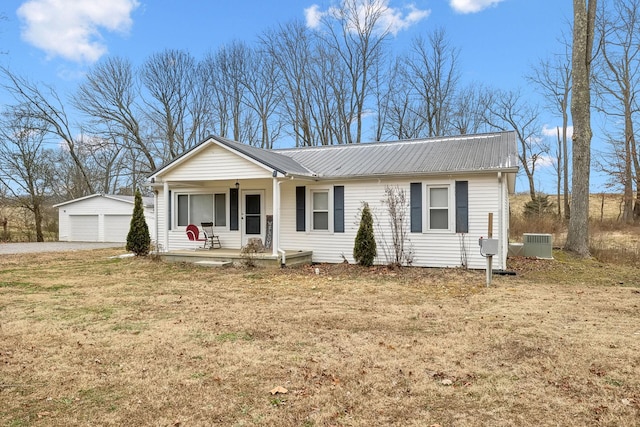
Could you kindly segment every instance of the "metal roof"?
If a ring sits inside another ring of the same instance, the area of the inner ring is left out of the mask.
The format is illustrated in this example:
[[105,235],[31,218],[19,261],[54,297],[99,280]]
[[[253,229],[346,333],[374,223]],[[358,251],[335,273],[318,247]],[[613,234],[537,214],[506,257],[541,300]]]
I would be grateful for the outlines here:
[[[65,205],[82,201],[93,198],[99,197],[103,197],[109,199],[125,202],[131,204],[135,203],[135,196],[116,195],[110,194],[96,193],[94,194],[75,199],[70,200],[57,204],[53,205],[53,207],[60,207]],[[146,197],[142,196],[143,205],[146,207],[154,207],[154,197]]]
[[153,176],[200,147],[213,141],[243,155],[248,157],[268,168],[285,175],[323,179],[394,175],[398,176],[487,171],[517,172],[518,166],[516,135],[514,131],[492,133],[383,142],[267,150],[216,136],[211,136],[172,161],[155,171]]
[[298,148],[294,149],[276,150],[280,154],[288,156],[311,171],[319,178],[358,177],[382,175],[410,175],[488,171],[518,171],[517,154],[515,131],[493,133],[389,142],[353,144],[347,145]]
[[268,150],[233,141],[222,137],[214,136],[212,139],[261,163],[267,167],[278,171],[283,174],[306,175],[312,176],[313,172],[298,162],[290,156],[286,155],[278,150]]

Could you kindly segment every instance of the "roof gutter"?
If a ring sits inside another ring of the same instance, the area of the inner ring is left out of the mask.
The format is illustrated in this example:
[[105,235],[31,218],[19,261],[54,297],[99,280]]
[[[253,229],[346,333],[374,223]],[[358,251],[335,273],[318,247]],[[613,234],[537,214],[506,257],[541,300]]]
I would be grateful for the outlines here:
[[311,176],[293,175],[297,178],[318,181],[326,181],[350,179],[373,179],[388,178],[411,178],[427,176],[475,175],[502,173],[517,173],[519,169],[518,167],[512,167],[510,168],[472,170],[444,171],[413,173],[404,173],[398,174],[390,173],[355,175],[339,175],[331,176],[315,175]]

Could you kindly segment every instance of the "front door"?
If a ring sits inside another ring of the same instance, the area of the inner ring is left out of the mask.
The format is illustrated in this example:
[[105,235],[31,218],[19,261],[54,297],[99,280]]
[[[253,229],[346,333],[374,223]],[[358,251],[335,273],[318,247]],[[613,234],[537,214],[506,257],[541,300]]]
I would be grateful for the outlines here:
[[264,245],[263,202],[262,192],[256,191],[248,191],[243,193],[243,203],[242,212],[243,223],[242,227],[243,233],[243,245],[247,244],[248,239],[258,237],[262,239]]

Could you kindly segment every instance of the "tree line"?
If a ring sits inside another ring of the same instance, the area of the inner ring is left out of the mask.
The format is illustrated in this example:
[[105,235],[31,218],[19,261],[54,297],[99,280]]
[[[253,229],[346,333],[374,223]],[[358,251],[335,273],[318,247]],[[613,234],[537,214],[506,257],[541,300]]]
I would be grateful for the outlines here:
[[[571,140],[569,136],[572,83],[572,49],[569,42],[559,42],[559,53],[533,64],[527,80],[544,95],[544,105],[533,104],[520,89],[491,88],[479,82],[461,83],[460,48],[452,44],[445,29],[438,28],[411,40],[405,52],[392,52],[393,29],[385,26],[383,1],[345,0],[324,17],[319,27],[311,30],[300,20],[279,24],[258,34],[254,44],[234,41],[197,58],[185,50],[169,49],[151,54],[137,67],[129,58],[110,56],[93,66],[71,94],[60,94],[55,87],[31,80],[6,68],[0,69],[1,85],[14,101],[0,113],[0,192],[32,211],[37,224],[39,206],[49,197],[66,200],[98,192],[130,194],[143,185],[148,174],[212,134],[268,149],[285,144],[300,146],[331,145],[476,133],[493,130],[516,130],[519,159],[532,200],[538,195],[536,172],[551,159],[557,171],[558,214],[569,218]],[[635,101],[637,58],[637,0],[611,0],[611,7],[600,9],[595,66],[599,110],[609,116],[628,114],[631,129],[637,112]],[[633,197],[638,187],[638,158],[633,130],[621,129],[617,118],[608,128],[611,145],[599,164],[625,192],[625,220],[634,220]],[[544,107],[561,120],[556,140],[550,142],[542,136],[541,112]],[[628,50],[629,82],[616,73],[625,58],[625,46]],[[628,110],[618,97],[629,86]]]

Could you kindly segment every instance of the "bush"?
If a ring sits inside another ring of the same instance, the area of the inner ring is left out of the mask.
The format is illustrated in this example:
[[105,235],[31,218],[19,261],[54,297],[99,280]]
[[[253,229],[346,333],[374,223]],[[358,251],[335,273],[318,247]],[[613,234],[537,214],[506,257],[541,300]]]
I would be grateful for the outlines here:
[[377,253],[377,249],[373,229],[373,219],[368,204],[364,202],[359,228],[356,237],[353,252],[353,254],[355,261],[364,266],[372,266]]
[[535,197],[534,199],[526,203],[524,207],[524,216],[527,218],[531,218],[547,216],[553,216],[557,214],[556,209],[555,203],[550,200],[548,195],[539,193]]
[[150,250],[151,240],[147,224],[145,219],[142,198],[140,191],[136,189],[134,208],[129,232],[127,236],[126,250],[132,252],[137,256],[147,256]]

